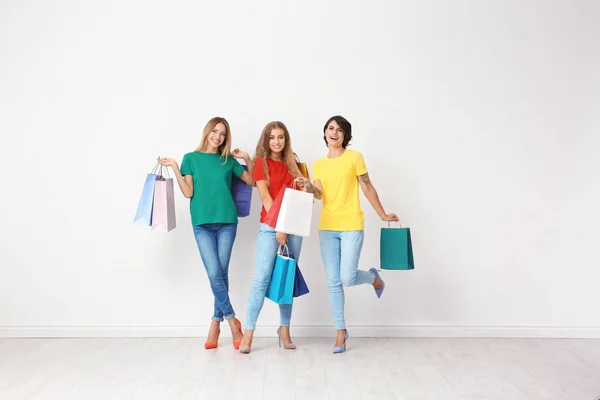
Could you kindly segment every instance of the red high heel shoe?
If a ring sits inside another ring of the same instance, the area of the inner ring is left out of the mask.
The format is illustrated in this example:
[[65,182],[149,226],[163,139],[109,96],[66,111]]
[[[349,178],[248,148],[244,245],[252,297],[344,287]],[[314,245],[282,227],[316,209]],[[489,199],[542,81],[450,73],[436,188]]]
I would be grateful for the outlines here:
[[207,349],[214,349],[218,347],[218,340],[220,333],[220,327],[217,332],[217,341],[215,342],[210,342],[206,341],[204,345],[204,348]]
[[[241,343],[241,339],[237,341],[233,341],[233,346],[237,351],[239,348]],[[239,321],[236,317],[235,319],[239,328],[240,332],[242,332],[242,326],[241,321]]]

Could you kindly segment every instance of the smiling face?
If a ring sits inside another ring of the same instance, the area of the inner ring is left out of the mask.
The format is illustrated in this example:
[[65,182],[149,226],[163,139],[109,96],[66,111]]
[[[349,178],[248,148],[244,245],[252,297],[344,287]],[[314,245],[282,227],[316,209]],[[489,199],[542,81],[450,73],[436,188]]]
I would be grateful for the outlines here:
[[352,131],[351,124],[343,117],[338,115],[330,118],[326,123],[323,129],[325,142],[328,147],[333,149],[340,148],[347,148],[352,138]]
[[344,137],[344,132],[342,128],[338,124],[334,119],[327,125],[325,132],[325,138],[328,146],[332,148],[338,148],[343,146],[345,135]]
[[204,128],[200,146],[195,151],[207,153],[217,153],[226,158],[229,156],[231,148],[231,130],[229,124],[225,118],[219,117],[214,117],[208,121]]
[[224,143],[227,136],[227,128],[222,122],[218,122],[207,136],[207,146],[209,151],[214,153],[218,152],[219,147]]
[[[294,176],[302,176],[296,163],[296,157],[292,149],[292,142],[289,131],[283,122],[279,121],[272,121],[267,124],[262,131],[257,144],[254,160],[261,158],[264,160],[271,159],[271,160],[283,162],[288,170],[288,172]],[[262,162],[265,177],[268,183],[270,182],[269,173],[268,162]]]
[[286,143],[285,133],[283,129],[279,128],[275,128],[271,130],[269,138],[269,148],[272,153],[279,155],[284,150]]

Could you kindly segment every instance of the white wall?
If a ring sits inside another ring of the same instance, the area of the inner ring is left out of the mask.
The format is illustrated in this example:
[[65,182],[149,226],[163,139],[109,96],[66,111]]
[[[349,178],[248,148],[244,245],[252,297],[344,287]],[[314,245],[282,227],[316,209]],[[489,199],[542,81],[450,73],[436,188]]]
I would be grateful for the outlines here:
[[[600,223],[599,135],[600,95],[600,34],[594,24],[600,16],[600,5],[591,1],[327,1],[94,1],[6,1],[0,3],[0,128],[4,170],[0,206],[0,336],[75,335],[204,335],[212,310],[212,296],[192,234],[187,201],[176,192],[177,229],[165,235],[131,224],[146,173],[152,168],[157,155],[180,158],[198,145],[204,123],[216,114],[230,119],[235,145],[252,153],[261,130],[268,121],[280,119],[291,129],[295,149],[309,164],[326,153],[321,128],[329,116],[339,113],[351,120],[355,136],[352,148],[362,152],[387,211],[398,213],[413,232],[416,270],[384,273],[388,288],[379,302],[369,286],[347,289],[347,322],[356,335],[433,335],[600,336],[598,227]],[[313,294],[297,300],[293,319],[296,335],[328,335],[334,332],[316,233],[305,241],[301,264]],[[243,322],[254,268],[254,251],[260,206],[255,192],[252,216],[241,220],[231,265],[231,298]],[[366,236],[361,265],[366,268],[378,265],[380,221],[365,200]],[[256,334],[273,335],[279,319],[275,306],[267,300]],[[320,204],[315,204],[315,230]]]

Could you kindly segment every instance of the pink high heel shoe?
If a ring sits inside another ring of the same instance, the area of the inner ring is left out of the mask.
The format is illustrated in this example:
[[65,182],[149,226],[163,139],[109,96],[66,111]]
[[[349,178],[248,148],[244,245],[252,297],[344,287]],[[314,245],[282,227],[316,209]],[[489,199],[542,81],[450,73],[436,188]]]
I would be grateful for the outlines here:
[[[292,342],[290,343],[283,343],[283,345],[284,349],[288,349],[292,350],[297,348],[295,344]],[[278,337],[278,342],[280,348],[282,345],[283,340],[281,336],[281,327],[279,327],[277,331]]]

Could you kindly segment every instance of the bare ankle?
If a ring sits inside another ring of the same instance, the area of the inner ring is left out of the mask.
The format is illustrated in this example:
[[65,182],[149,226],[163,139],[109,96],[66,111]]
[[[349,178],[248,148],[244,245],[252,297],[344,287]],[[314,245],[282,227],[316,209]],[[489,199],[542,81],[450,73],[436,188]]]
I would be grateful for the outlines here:
[[376,289],[381,289],[382,285],[382,281],[376,277],[374,282],[373,283],[373,287]]
[[243,343],[247,345],[251,344],[253,340],[253,334],[254,332],[255,331],[246,329],[244,333],[243,332],[242,343]]
[[346,332],[345,329],[340,329],[342,330],[337,330],[336,343],[336,345],[342,346],[341,345],[343,342],[344,341]]
[[291,342],[291,339],[290,330],[289,326],[280,326],[279,330],[279,334],[282,339],[287,343]]
[[232,318],[227,321],[232,331],[239,330],[239,326],[236,318]]

